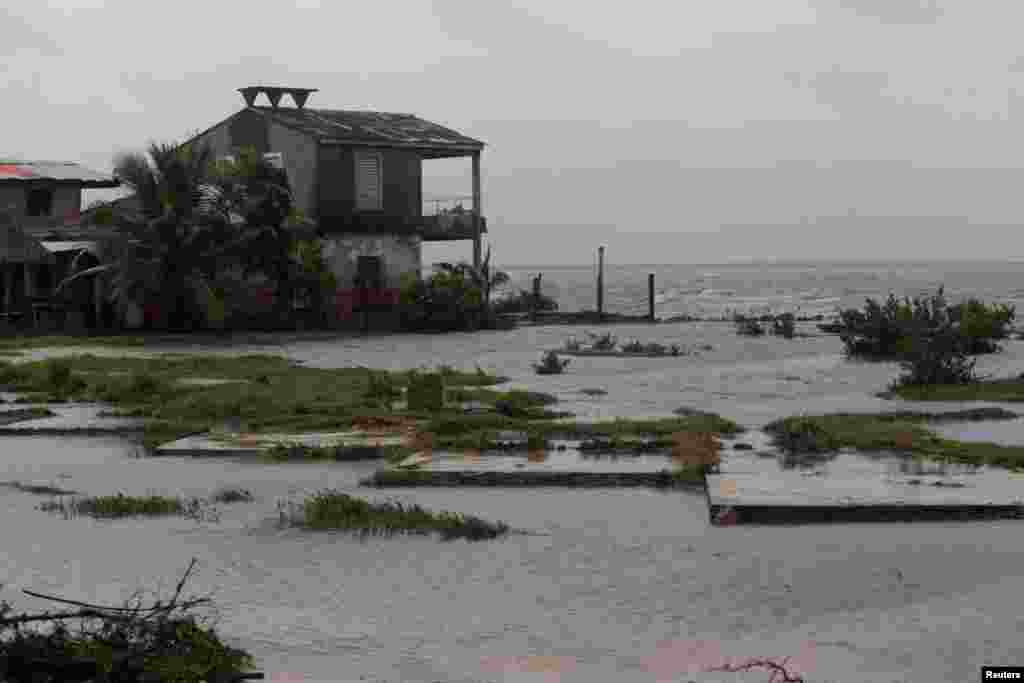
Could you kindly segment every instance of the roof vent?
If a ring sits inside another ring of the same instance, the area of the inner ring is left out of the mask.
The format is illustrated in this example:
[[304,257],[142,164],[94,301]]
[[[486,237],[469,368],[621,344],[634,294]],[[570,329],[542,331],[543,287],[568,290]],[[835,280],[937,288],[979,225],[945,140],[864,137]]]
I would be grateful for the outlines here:
[[315,89],[263,86],[250,86],[237,90],[242,94],[248,107],[254,106],[255,101],[259,94],[265,94],[270,102],[272,108],[278,109],[283,94],[290,95],[297,109],[302,109],[307,101],[310,94],[319,90]]

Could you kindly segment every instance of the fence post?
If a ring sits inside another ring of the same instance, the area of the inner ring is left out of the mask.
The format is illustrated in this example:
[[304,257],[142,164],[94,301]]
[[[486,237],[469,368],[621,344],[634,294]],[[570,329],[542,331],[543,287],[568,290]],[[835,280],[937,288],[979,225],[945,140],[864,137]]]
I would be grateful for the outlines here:
[[605,248],[603,245],[598,247],[598,261],[597,288],[597,307],[598,319],[599,321],[603,320],[603,314],[604,310],[603,301],[603,280],[604,254]]
[[654,273],[648,273],[648,296],[649,300],[648,315],[650,322],[655,322],[655,277]]
[[542,274],[539,273],[533,280],[532,305],[532,318],[535,322],[540,303],[541,289],[541,282]]

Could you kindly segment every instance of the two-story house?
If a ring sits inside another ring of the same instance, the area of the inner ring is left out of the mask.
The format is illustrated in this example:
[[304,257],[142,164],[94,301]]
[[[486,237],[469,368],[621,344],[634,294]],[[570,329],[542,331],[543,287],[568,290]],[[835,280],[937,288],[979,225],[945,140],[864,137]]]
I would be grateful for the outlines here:
[[[285,170],[293,191],[297,208],[317,225],[327,261],[339,284],[335,310],[340,319],[350,315],[358,292],[371,292],[370,302],[385,305],[397,303],[399,283],[404,274],[419,276],[422,268],[421,247],[423,240],[473,240],[473,261],[479,265],[481,234],[487,231],[481,211],[480,158],[484,144],[455,131],[409,114],[306,108],[306,101],[315,89],[254,86],[239,89],[247,106],[187,142],[209,145],[216,157],[233,157],[241,148],[253,148]],[[472,206],[468,209],[431,215],[424,211],[422,169],[424,160],[467,156],[472,162]],[[288,95],[294,106],[282,104],[283,95]],[[268,105],[256,104],[261,95],[265,95]]]
[[[80,210],[83,190],[94,188],[116,188],[121,184],[111,176],[100,174],[71,162],[0,161],[0,320],[34,322],[34,306],[45,305],[54,287],[75,267],[97,263],[103,256],[105,242],[98,232],[80,227]],[[80,317],[96,317],[98,295],[85,297]]]

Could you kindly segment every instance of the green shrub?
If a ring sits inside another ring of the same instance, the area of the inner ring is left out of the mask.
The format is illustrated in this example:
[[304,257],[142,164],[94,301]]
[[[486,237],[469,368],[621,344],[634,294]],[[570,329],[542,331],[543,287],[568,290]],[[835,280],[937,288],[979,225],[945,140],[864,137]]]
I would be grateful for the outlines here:
[[587,332],[587,333],[591,340],[591,349],[599,351],[611,351],[616,348],[618,341],[611,333],[607,333],[599,335]]
[[560,359],[558,355],[555,351],[546,351],[543,356],[540,363],[533,364],[536,374],[562,374],[570,362],[570,359]]
[[736,326],[736,334],[743,336],[761,336],[765,334],[765,330],[758,320],[740,315],[734,316],[734,322]]
[[406,393],[408,410],[415,411],[436,412],[442,410],[444,406],[444,376],[442,372],[432,373],[424,373],[413,370],[408,373],[408,380]]
[[463,537],[468,540],[492,539],[509,532],[509,526],[503,523],[491,523],[477,517],[448,512],[432,513],[417,505],[404,505],[398,502],[372,503],[333,490],[324,490],[306,499],[290,520],[294,524],[313,529],[335,529],[353,531],[365,534],[380,534],[387,535],[399,533],[422,534],[438,533],[444,541]]
[[785,313],[775,317],[772,323],[772,333],[777,336],[780,336],[786,339],[792,339],[795,335],[795,316],[791,313]]
[[520,289],[517,294],[506,296],[492,303],[492,311],[496,314],[529,313],[535,311],[558,311],[558,305],[555,300],[542,294],[537,298],[530,292]]
[[968,355],[997,352],[1000,348],[996,341],[1005,338],[1015,317],[1015,307],[1000,305],[986,305],[975,299],[951,306],[945,297],[944,288],[940,287],[936,294],[926,297],[904,298],[901,302],[891,293],[884,303],[868,298],[863,310],[849,309],[839,312],[841,324],[840,336],[848,355],[880,359],[898,359],[921,353],[921,344],[933,337],[949,337],[939,342],[939,346],[946,347]]

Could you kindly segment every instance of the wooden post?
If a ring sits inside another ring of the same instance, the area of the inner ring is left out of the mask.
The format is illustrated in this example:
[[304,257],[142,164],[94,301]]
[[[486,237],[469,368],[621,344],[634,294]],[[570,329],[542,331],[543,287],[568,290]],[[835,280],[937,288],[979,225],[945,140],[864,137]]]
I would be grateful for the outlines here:
[[597,286],[597,307],[598,319],[602,321],[604,309],[603,303],[603,282],[604,254],[605,248],[603,245],[598,248],[598,263]]
[[648,316],[651,323],[655,322],[655,277],[654,273],[648,273],[648,293],[649,297]]
[[533,280],[532,313],[532,317],[535,321],[539,307],[541,288],[541,282],[542,274],[538,274]]
[[472,187],[474,215],[473,262],[474,268],[479,269],[481,262],[482,208],[480,156],[480,151],[472,153]]

